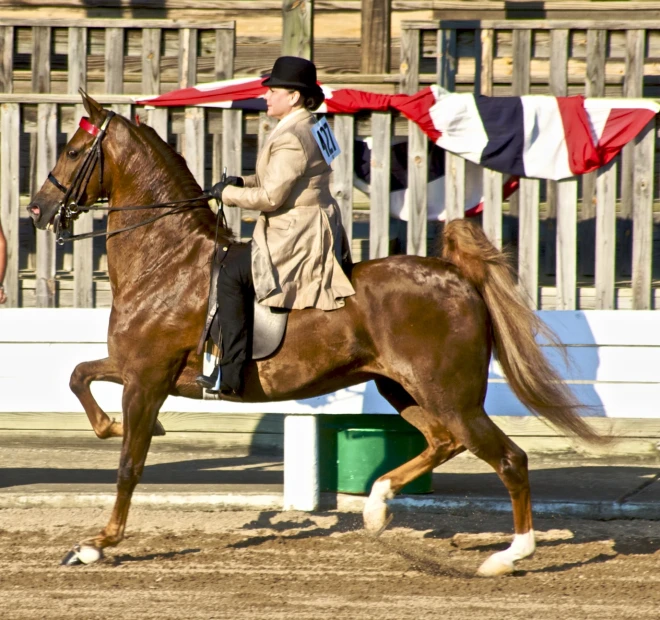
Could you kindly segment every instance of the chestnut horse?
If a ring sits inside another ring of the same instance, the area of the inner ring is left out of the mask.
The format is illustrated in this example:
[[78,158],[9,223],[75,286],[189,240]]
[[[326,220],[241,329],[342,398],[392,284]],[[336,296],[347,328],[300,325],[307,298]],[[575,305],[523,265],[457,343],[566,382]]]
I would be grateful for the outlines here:
[[[291,312],[284,341],[271,357],[248,364],[243,401],[257,402],[308,398],[371,380],[392,406],[424,435],[428,445],[420,455],[376,480],[364,507],[364,526],[370,532],[380,532],[388,523],[387,501],[409,482],[467,449],[493,467],[511,496],[515,534],[511,547],[490,556],[478,570],[483,576],[513,572],[515,562],[534,553],[535,545],[526,454],[489,419],[484,409],[489,363],[493,346],[514,394],[531,410],[582,439],[597,441],[600,437],[579,417],[580,406],[545,358],[534,338],[544,327],[521,298],[505,256],[490,243],[480,228],[458,219],[445,226],[443,257],[399,256],[356,263],[351,277],[356,294],[346,300],[345,307],[331,312],[309,309]],[[168,394],[202,399],[202,389],[194,382],[203,365],[196,349],[205,318],[217,219],[183,159],[150,128],[113,115],[83,92],[83,102],[89,116],[68,143],[47,180],[27,208],[37,228],[58,228],[103,196],[109,199],[107,254],[113,299],[109,325],[107,358],[77,365],[69,385],[81,402],[98,437],[123,436],[115,504],[108,524],[98,535],[81,543],[78,556],[86,563],[100,558],[102,550],[123,540],[132,493],[141,477],[152,435],[163,431],[156,418]],[[89,388],[92,381],[109,381],[123,385],[123,424],[110,419],[96,402]],[[165,212],[151,205],[190,199],[194,200]],[[219,229],[220,243],[231,243],[231,231]]]

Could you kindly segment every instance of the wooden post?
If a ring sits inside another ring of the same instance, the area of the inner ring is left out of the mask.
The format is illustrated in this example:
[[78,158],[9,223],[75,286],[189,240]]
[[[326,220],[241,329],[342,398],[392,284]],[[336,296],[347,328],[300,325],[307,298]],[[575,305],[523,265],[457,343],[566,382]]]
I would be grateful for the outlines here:
[[[633,143],[627,143],[621,151],[621,196],[620,213],[621,221],[617,235],[620,241],[620,256],[619,271],[622,276],[631,275],[633,220],[633,176],[635,147]],[[624,97],[640,98],[643,94],[645,30],[629,30],[626,34],[626,53],[623,92]]]
[[283,30],[281,51],[282,55],[295,56],[313,60],[313,0],[283,0],[282,5]]
[[319,443],[318,415],[286,415],[284,419],[284,477],[283,510],[313,511],[318,509],[320,500]]
[[[503,178],[502,173],[484,168],[483,173],[484,204],[483,221],[484,231],[490,240],[496,247],[502,249],[502,194]],[[481,94],[487,96],[493,96],[493,66],[494,44],[494,29],[482,29],[480,33],[480,77],[478,85],[479,91],[476,90],[477,86],[475,84],[475,94]]]
[[5,93],[13,93],[13,68],[14,30],[14,26],[4,26],[0,28],[0,92]]
[[105,40],[105,93],[122,94],[124,90],[123,85],[124,53],[124,28],[107,28]]
[[[407,253],[423,256],[427,255],[428,165],[427,137],[416,123],[408,121],[408,145],[407,168],[408,183],[407,194],[408,204]],[[415,94],[419,88],[420,29],[403,27],[401,35],[402,58],[401,67],[401,93]]]
[[616,192],[617,170],[616,162],[612,161],[597,171],[596,231],[595,272],[596,309],[605,309],[609,310],[615,308],[615,268],[616,246]]
[[334,132],[341,151],[333,166],[333,194],[340,208],[342,220],[348,240],[349,248],[352,244],[353,232],[353,195],[354,143],[354,119],[352,115],[337,114],[334,118]]
[[[569,29],[555,29],[550,31],[550,70],[549,81],[550,93],[557,97],[568,96],[568,59]],[[557,262],[556,246],[557,240],[557,181],[547,181],[547,211],[545,223],[545,234],[543,235],[545,252],[544,269],[545,274],[552,275],[556,274]]]
[[370,192],[369,259],[386,257],[389,252],[389,211],[391,156],[391,141],[392,121],[390,112],[373,112],[371,118],[373,143],[370,166]]
[[[590,276],[594,274],[595,247],[596,185],[597,176],[595,171],[582,176],[582,204],[579,227],[580,252],[579,271],[582,275]],[[605,75],[607,31],[590,29],[587,33],[587,73],[585,83],[585,97],[605,97]]]
[[[20,121],[20,104],[3,104],[1,109],[0,126],[0,218],[7,243],[7,259],[4,284],[7,301],[4,307],[17,307],[19,302],[19,282],[18,278],[19,258],[19,222],[20,216],[19,199],[19,159],[16,155],[19,151]],[[13,93],[14,26],[2,26],[0,30],[0,93]]]
[[162,31],[158,28],[146,28],[142,30],[142,93],[156,95],[160,94],[160,69],[161,43]]
[[[55,104],[39,104],[37,111],[37,134],[31,137],[32,166],[31,192],[35,193],[54,166],[56,158],[57,112]],[[36,307],[54,307],[56,302],[55,261],[56,247],[54,234],[44,230],[36,230],[37,267],[36,272]],[[32,32],[32,91],[39,93],[46,93],[50,91],[50,53],[52,32],[50,27],[33,27]]]
[[652,263],[653,203],[653,187],[656,125],[655,117],[637,137],[634,141],[633,214],[632,271],[633,309],[651,309]]
[[16,103],[6,103],[1,106],[0,135],[1,140],[0,153],[0,218],[7,243],[7,258],[4,285],[7,298],[6,307],[19,307],[19,229],[20,213],[19,158],[20,106]]
[[[213,134],[212,183],[214,184],[220,181],[224,167],[229,176],[242,176],[243,111],[239,110],[222,110],[222,135]],[[235,52],[236,42],[234,29],[216,30],[216,53],[215,80],[231,79],[234,74]],[[242,210],[238,207],[225,209],[226,218],[228,226],[236,237],[241,238]]]
[[[191,87],[196,83],[197,65],[197,30],[192,28],[182,28],[179,32],[179,87],[184,88]],[[186,153],[189,150],[186,144],[186,129],[183,135],[177,135],[177,150],[182,153]]]
[[[162,30],[158,28],[145,28],[142,32],[142,92],[146,94],[160,94],[160,66],[161,50]],[[158,134],[166,142],[168,138],[168,109],[164,107],[146,111],[146,121]]]
[[[56,307],[56,290],[55,237],[52,232],[44,230],[37,230],[37,270],[36,293],[36,306],[41,308]],[[48,103],[38,104],[37,123],[37,161],[36,172],[37,178],[46,179],[48,174],[53,168],[56,162],[57,112],[56,104]]]
[[520,213],[519,264],[518,268],[519,282],[520,289],[528,298],[533,308],[538,308],[538,257],[539,235],[539,183],[537,179],[521,178],[520,183],[521,204]]
[[[222,110],[222,130],[220,150],[221,162],[217,162],[216,155],[218,151],[214,142],[213,184],[219,182],[224,168],[226,167],[228,176],[242,176],[243,114],[242,110]],[[228,226],[238,239],[241,235],[241,224],[242,210],[237,207],[225,209]]]
[[556,186],[557,208],[557,239],[556,243],[557,253],[556,276],[557,310],[574,310],[577,306],[577,182],[573,177],[557,182]]
[[[361,60],[360,71],[364,74],[379,74],[390,73],[391,24],[391,0],[361,0]],[[402,73],[405,71],[402,64]]]
[[[447,221],[464,217],[465,201],[465,161],[462,157],[445,150],[445,212]],[[437,39],[438,59],[436,68],[439,86],[451,92],[455,91],[457,66],[457,38],[455,28],[439,30]]]
[[[93,238],[73,242],[73,270],[74,284],[73,303],[74,307],[90,308],[94,306],[93,269]],[[67,91],[71,94],[77,94],[80,88],[87,89],[87,28],[73,28],[68,29],[68,78]],[[74,224],[74,234],[85,234],[93,231],[94,220],[91,214],[82,214]],[[80,117],[85,113],[82,103],[75,106],[74,120]],[[77,129],[75,121],[74,126],[66,139],[70,140]]]
[[[531,29],[513,30],[513,51],[512,49],[513,63],[512,86],[513,95],[524,95],[529,94],[531,82],[530,76],[531,64]],[[522,229],[522,223],[519,222],[520,203],[522,199],[522,183],[519,191],[514,193],[509,200],[510,229],[512,241],[518,242]]]
[[186,107],[184,121],[185,150],[183,154],[186,160],[187,164],[200,186],[204,187],[205,159],[204,145],[205,141],[205,109],[202,107]]

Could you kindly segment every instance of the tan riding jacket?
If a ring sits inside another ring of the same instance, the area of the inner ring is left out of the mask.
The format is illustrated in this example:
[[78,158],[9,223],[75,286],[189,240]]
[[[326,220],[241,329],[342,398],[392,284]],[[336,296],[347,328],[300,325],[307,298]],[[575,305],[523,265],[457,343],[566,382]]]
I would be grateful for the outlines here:
[[311,131],[316,119],[309,111],[301,111],[282,120],[258,155],[255,175],[244,177],[245,187],[226,186],[221,197],[225,205],[261,211],[254,230],[252,245],[252,272],[257,300],[264,305],[293,309],[312,307],[325,310],[332,310],[344,306],[343,298],[356,293],[337,260],[341,254],[342,228],[340,211],[330,191],[331,168],[325,161]]

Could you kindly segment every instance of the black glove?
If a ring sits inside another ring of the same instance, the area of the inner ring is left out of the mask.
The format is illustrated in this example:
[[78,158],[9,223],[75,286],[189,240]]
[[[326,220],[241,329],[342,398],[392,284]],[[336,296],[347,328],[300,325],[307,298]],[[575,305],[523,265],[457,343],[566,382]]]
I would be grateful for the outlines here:
[[217,200],[220,201],[222,200],[222,193],[225,188],[229,185],[240,187],[244,187],[244,181],[242,177],[233,176],[229,176],[223,181],[221,181],[213,186],[209,192],[210,195]]
[[212,187],[209,192],[210,196],[214,198],[219,201],[222,201],[222,193],[225,188],[228,184],[226,180],[225,181],[221,181]]
[[237,187],[242,188],[245,186],[243,177],[235,176],[228,176],[224,182],[228,185],[232,185]]

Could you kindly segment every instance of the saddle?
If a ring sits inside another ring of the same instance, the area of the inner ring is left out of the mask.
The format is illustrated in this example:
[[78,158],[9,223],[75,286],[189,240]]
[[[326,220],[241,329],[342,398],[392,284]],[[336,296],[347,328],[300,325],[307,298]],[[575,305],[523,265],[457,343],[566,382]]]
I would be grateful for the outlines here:
[[[289,310],[261,305],[254,299],[253,309],[246,317],[248,325],[251,359],[256,360],[267,357],[275,351],[282,341],[286,328]],[[218,247],[213,262],[205,326],[198,344],[197,353],[201,355],[207,342],[215,344],[218,350],[222,350],[221,346],[222,338],[217,313],[217,284],[220,267],[228,251],[228,246]]]

